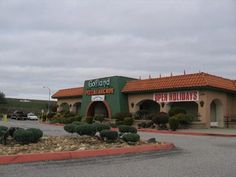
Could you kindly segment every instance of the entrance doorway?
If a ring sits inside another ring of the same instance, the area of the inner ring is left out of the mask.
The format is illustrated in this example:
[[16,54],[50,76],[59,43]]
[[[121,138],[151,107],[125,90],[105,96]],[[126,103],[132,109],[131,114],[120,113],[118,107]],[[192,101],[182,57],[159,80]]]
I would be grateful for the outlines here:
[[62,112],[69,112],[69,109],[70,107],[68,103],[62,103],[60,106],[60,107],[59,111]]
[[78,102],[74,104],[73,107],[73,112],[76,114],[80,114],[81,108],[81,102]]
[[210,126],[213,127],[218,127],[219,125],[220,120],[223,120],[223,115],[222,104],[220,100],[216,99],[212,101],[210,105]]
[[187,114],[193,116],[193,121],[197,121],[198,119],[198,104],[195,102],[173,102],[175,103],[169,103],[169,105],[168,103],[169,109],[174,108],[181,108],[185,110]]
[[106,118],[110,116],[109,113],[109,109],[108,104],[107,106],[104,102],[100,101],[95,101],[91,103],[88,108],[87,115],[87,116],[91,116],[93,117],[98,116],[102,116]]

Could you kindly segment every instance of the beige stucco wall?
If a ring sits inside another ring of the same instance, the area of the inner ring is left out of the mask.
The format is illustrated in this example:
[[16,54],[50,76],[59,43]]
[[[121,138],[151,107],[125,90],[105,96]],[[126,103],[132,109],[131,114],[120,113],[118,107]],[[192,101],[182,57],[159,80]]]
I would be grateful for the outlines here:
[[75,112],[75,106],[74,106],[75,104],[80,102],[80,103],[82,102],[82,98],[80,97],[81,98],[76,97],[78,98],[74,97],[76,98],[61,98],[57,100],[57,103],[58,107],[57,111],[61,111],[61,107],[60,107],[63,103],[67,103],[69,106],[70,112]]
[[[218,100],[217,103],[219,103],[219,107],[216,108],[221,108],[222,112],[221,113],[217,112],[220,116],[219,117],[218,123],[219,127],[224,127],[224,116],[229,115],[236,115],[236,95],[229,94],[224,92],[212,91],[206,90],[202,90],[200,91],[199,92],[199,99],[196,103],[198,104],[198,111],[199,119],[202,123],[206,123],[205,124],[208,129],[210,127],[211,115],[211,106],[212,101],[217,100]],[[128,95],[129,110],[132,114],[139,110],[139,105],[137,104],[144,100],[153,100],[153,96],[154,92],[149,94],[132,94]],[[167,112],[168,112],[170,108],[170,104],[166,103],[163,108],[160,104],[160,111]],[[203,100],[204,104],[202,107],[200,104],[201,100],[202,102]]]

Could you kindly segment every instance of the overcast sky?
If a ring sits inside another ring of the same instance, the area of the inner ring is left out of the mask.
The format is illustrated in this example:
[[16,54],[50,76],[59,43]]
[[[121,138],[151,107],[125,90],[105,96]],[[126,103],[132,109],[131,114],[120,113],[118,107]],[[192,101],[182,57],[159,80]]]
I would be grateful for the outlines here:
[[42,99],[48,99],[48,90],[42,87],[47,86],[54,92],[62,88],[83,86],[84,80],[113,75],[121,75],[138,78],[148,78],[149,74],[153,77],[168,76],[172,71],[173,75],[183,74],[184,70],[188,73],[192,73],[202,71],[236,80],[236,0],[230,0],[112,0],[42,0],[38,1],[32,0],[0,0],[0,88],[7,97]]

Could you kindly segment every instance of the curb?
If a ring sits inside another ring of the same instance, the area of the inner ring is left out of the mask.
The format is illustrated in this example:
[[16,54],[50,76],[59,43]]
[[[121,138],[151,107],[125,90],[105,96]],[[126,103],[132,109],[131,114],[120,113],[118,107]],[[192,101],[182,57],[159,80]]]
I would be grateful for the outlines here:
[[179,135],[183,135],[198,136],[210,136],[225,137],[236,137],[236,135],[232,134],[226,134],[210,133],[190,132],[179,132],[164,130],[147,129],[138,129],[139,132],[152,133],[168,134]]
[[56,123],[52,123],[40,122],[40,124],[50,125],[55,126],[64,126],[64,124]]
[[147,152],[165,150],[170,150],[175,148],[175,145],[171,143],[166,143],[168,144],[164,144],[158,145],[160,144],[143,145],[131,147],[121,148],[108,149],[90,150],[76,151],[56,152],[50,152],[42,153],[28,154],[10,155],[6,155],[0,156],[0,165],[8,164],[23,163],[41,161],[61,160],[76,159],[83,158],[96,157],[103,156],[116,155],[127,154],[136,153]]

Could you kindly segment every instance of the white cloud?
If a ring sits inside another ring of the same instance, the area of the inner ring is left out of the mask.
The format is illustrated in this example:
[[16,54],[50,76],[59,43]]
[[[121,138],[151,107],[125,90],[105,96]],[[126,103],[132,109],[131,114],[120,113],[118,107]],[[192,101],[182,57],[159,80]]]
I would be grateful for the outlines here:
[[154,76],[165,75],[171,73],[196,72],[200,70],[214,74],[235,79],[236,71],[236,32],[236,2],[229,0],[220,1],[204,0],[169,0],[165,1],[151,0],[147,1],[137,0],[103,1],[89,0],[51,1],[43,0],[38,2],[31,0],[2,0],[0,4],[0,90],[4,91],[8,97],[31,97],[47,99],[47,94],[42,88],[43,84],[55,90],[66,87],[83,86],[83,80],[112,75],[123,75],[137,78],[141,76],[147,78],[149,74]]

